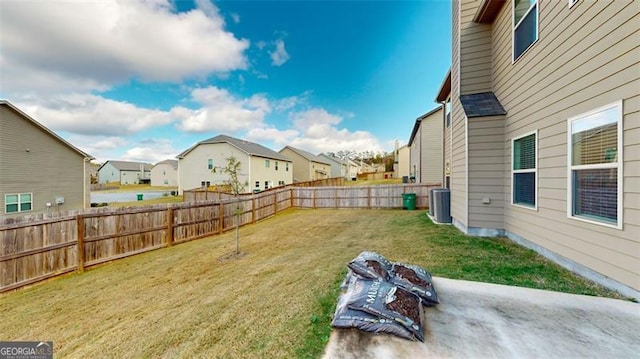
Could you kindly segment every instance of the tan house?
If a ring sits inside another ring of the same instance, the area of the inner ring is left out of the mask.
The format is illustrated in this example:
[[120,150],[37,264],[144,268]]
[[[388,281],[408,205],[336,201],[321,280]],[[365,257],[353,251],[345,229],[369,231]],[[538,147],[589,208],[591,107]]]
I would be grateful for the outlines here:
[[94,158],[78,149],[7,101],[0,100],[0,217],[34,213],[88,208],[90,203],[90,161]]
[[436,98],[452,116],[445,115],[444,146],[445,176],[450,176],[451,210],[454,225],[466,233],[487,236],[503,235],[536,251],[579,274],[633,297],[640,298],[640,29],[640,6],[632,0],[606,1],[528,1],[456,0],[453,4],[452,66]]
[[410,178],[417,183],[425,183],[442,184],[443,180],[443,112],[442,107],[438,107],[421,116],[416,119],[408,144],[409,150],[409,168]]
[[212,174],[213,168],[224,168],[227,163],[227,158],[234,157],[241,163],[239,177],[240,182],[244,184],[246,193],[255,192],[275,187],[293,183],[293,162],[283,155],[259,144],[225,135],[219,135],[197,143],[177,156],[178,160],[178,179],[179,193],[189,189],[200,188],[224,184],[228,179],[228,175],[219,170]]
[[278,152],[281,154],[292,160],[294,168],[293,175],[294,182],[301,182],[319,180],[329,178],[331,177],[331,164],[327,160],[306,151],[289,146],[286,146]]
[[122,185],[139,184],[150,184],[152,164],[143,162],[110,160],[102,164],[98,170],[98,180],[100,184],[111,183],[118,183]]
[[178,185],[178,160],[168,159],[159,162],[154,165],[150,172],[151,182],[151,186],[170,186],[174,187]]
[[401,178],[410,176],[410,150],[408,145],[404,145],[395,149],[394,154],[394,178]]

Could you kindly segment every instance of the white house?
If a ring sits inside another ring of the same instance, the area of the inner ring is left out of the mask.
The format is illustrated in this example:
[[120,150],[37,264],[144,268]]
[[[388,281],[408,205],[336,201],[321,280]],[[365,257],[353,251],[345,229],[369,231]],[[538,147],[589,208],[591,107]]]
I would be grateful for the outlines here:
[[178,160],[168,159],[157,163],[151,170],[151,186],[178,186]]
[[110,161],[105,162],[98,170],[98,179],[100,184],[107,183],[111,183],[115,182],[123,185],[134,184],[150,183],[152,164],[141,162],[119,161]]
[[235,157],[241,164],[239,178],[240,182],[244,184],[246,192],[258,191],[293,183],[293,165],[291,160],[279,153],[256,143],[224,135],[219,135],[209,139],[201,141],[178,155],[178,180],[179,194],[186,190],[224,184],[229,176],[218,170],[213,174],[213,168],[223,168],[231,156]]
[[349,163],[338,158],[327,154],[322,153],[317,156],[323,159],[330,163],[331,167],[330,177],[335,178],[342,177],[346,179],[350,179]]

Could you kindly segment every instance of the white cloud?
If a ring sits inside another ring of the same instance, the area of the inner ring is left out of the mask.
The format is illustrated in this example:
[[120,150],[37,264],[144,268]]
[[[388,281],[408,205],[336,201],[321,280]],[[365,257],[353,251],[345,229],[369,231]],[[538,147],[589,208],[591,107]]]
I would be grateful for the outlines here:
[[275,49],[273,52],[269,52],[272,61],[272,65],[277,66],[281,66],[290,59],[290,55],[288,54],[286,50],[284,41],[282,39],[278,39],[275,43]]
[[294,108],[294,107],[308,103],[311,92],[310,91],[306,91],[300,95],[287,97],[273,101],[275,110],[281,112]]
[[271,127],[264,127],[262,128],[255,128],[248,131],[245,136],[246,139],[257,143],[272,143],[278,147],[277,150],[287,145],[297,137],[301,134],[299,131],[295,129],[279,130],[275,128]]
[[178,128],[187,132],[210,132],[214,131],[225,132],[234,132],[263,126],[264,117],[272,110],[267,98],[263,95],[255,95],[246,99],[236,98],[226,90],[212,86],[205,88],[197,89],[192,91],[192,99],[202,105],[201,109],[191,110],[183,107],[173,108],[172,113],[183,120]]
[[3,2],[0,29],[2,36],[2,79],[3,93],[19,93],[100,90],[133,77],[148,81],[177,81],[187,78],[203,78],[210,74],[248,68],[244,52],[250,44],[247,40],[238,39],[224,28],[225,24],[216,7],[207,0],[199,0],[197,9],[184,13],[173,13],[168,0],[140,1],[104,1],[89,2],[66,2],[63,6],[57,2],[23,2],[17,1]]
[[257,46],[259,50],[261,50],[265,48],[267,44],[266,42],[261,40],[256,43],[256,47]]
[[236,13],[232,13],[231,16],[232,19],[234,23],[238,24],[240,21],[240,15]]
[[112,100],[89,94],[70,94],[49,97],[24,99],[15,103],[16,106],[52,130],[88,135],[115,136],[130,135],[154,127],[165,125],[174,121],[172,114],[164,111],[141,108],[129,103]]
[[172,142],[168,139],[150,139],[148,140],[141,141],[141,145],[131,148],[124,153],[122,157],[122,160],[148,162],[153,164],[166,159],[174,159],[179,152],[173,148]]

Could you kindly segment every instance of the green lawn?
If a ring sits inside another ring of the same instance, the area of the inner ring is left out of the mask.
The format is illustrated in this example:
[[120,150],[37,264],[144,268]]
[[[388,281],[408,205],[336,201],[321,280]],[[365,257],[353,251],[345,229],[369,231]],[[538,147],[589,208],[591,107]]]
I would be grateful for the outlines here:
[[56,357],[263,358],[313,358],[321,355],[330,331],[329,323],[337,298],[338,285],[344,276],[346,264],[363,250],[377,251],[392,260],[421,265],[437,276],[489,282],[616,298],[621,296],[574,275],[530,251],[505,240],[467,237],[450,226],[436,226],[429,221],[423,211],[379,210],[288,210],[259,223],[240,228],[242,256],[228,257],[234,248],[234,231],[218,236],[210,237],[120,260],[90,269],[83,274],[68,275],[0,296],[0,332],[3,340],[53,340]]

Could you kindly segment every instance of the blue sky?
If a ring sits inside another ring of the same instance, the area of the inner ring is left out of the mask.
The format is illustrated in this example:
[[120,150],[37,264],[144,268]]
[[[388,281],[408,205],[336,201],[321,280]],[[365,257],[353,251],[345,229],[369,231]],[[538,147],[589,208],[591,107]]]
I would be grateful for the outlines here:
[[277,151],[287,144],[316,153],[328,151],[391,151],[395,140],[405,145],[416,118],[436,106],[434,99],[451,61],[451,6],[449,1],[234,1],[212,2],[208,0],[176,1],[23,2],[10,0],[0,3],[0,95],[99,161],[115,159],[155,162],[172,157],[199,141],[221,133],[258,142]]

